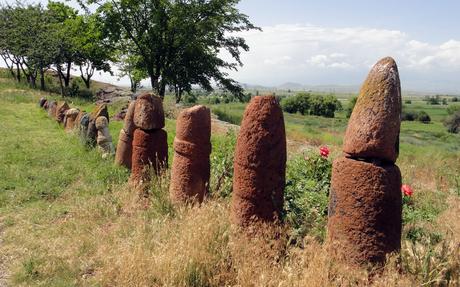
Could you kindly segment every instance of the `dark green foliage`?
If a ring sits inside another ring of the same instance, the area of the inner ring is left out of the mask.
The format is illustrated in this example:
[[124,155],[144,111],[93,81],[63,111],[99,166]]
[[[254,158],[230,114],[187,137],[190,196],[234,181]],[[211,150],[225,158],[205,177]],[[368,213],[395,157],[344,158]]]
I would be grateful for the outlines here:
[[218,117],[218,119],[232,124],[239,125],[240,125],[242,119],[242,115],[237,113],[235,113],[225,109],[225,107],[221,108],[213,108],[212,112]]
[[459,100],[459,98],[455,96],[456,97],[452,97],[451,101],[454,102],[458,102]]
[[233,174],[233,156],[236,143],[236,133],[230,130],[225,137],[220,136],[218,137],[212,137],[212,146],[213,150],[211,156],[211,174],[210,193],[212,197],[218,197],[227,198],[231,195]]
[[447,111],[449,115],[452,115],[459,111],[460,111],[460,104],[454,104],[447,107]]
[[405,100],[405,104],[412,104],[412,102],[409,98],[408,100]]
[[356,105],[357,99],[357,97],[352,97],[349,102],[347,106],[347,112],[346,116],[348,119],[351,115],[355,105]]
[[460,110],[458,111],[457,111],[446,119],[444,123],[448,130],[448,132],[453,133],[459,133],[460,131]]
[[321,116],[331,118],[333,118],[335,111],[342,109],[341,103],[337,99],[335,96],[331,95],[322,96],[309,93],[302,92],[292,97],[288,97],[283,99],[282,104],[284,111],[290,113],[296,113],[298,112],[302,114]]
[[441,97],[438,95],[434,96],[427,96],[423,99],[425,100],[427,104],[434,105],[440,105],[441,101]]
[[427,124],[431,122],[431,119],[429,115],[424,111],[420,111],[417,115],[417,120],[423,123]]
[[416,113],[412,111],[404,111],[404,108],[401,114],[401,120],[404,121],[412,121],[416,120],[417,116],[417,113]]
[[309,234],[321,240],[325,237],[327,218],[327,211],[332,165],[331,161],[320,156],[318,151],[312,151],[304,157],[297,157],[292,159],[288,162],[285,193],[284,219],[292,228],[291,243],[300,243],[302,238],[306,235]]

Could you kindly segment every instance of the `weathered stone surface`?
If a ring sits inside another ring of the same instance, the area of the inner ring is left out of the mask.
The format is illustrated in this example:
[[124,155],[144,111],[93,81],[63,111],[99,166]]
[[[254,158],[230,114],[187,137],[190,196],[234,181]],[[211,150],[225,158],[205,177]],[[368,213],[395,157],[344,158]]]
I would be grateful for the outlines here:
[[48,110],[50,101],[46,100],[43,106],[43,107],[47,112]]
[[70,109],[69,105],[64,101],[65,102],[60,102],[57,107],[56,112],[56,121],[61,124],[62,123],[64,123],[64,119],[66,111]]
[[127,167],[129,169],[131,169],[132,161],[132,142],[135,126],[133,121],[135,105],[135,101],[133,101],[129,104],[124,120],[124,126],[120,132],[116,151],[115,160],[115,164]]
[[48,106],[48,116],[52,118],[55,118],[57,109],[57,102],[55,101],[51,101]]
[[39,106],[42,107],[43,107],[46,102],[47,102],[46,98],[42,97],[41,97],[39,101]]
[[151,93],[145,93],[138,97],[135,104],[134,114],[134,118],[133,118],[135,126],[142,129],[147,130],[162,129],[165,125],[165,120],[162,100],[158,97]]
[[87,144],[88,142],[87,138],[89,122],[90,122],[90,115],[87,113],[83,113],[85,114],[81,115],[79,133],[81,142],[84,144]]
[[79,111],[79,112],[75,120],[75,126],[74,128],[79,131],[80,129],[81,121],[82,117],[87,113],[84,111]]
[[88,127],[87,130],[86,140],[86,144],[93,147],[96,145],[97,141],[97,130],[95,122],[98,117],[105,117],[109,122],[109,116],[107,106],[106,104],[101,104],[103,105],[98,105],[94,111],[90,114]]
[[69,132],[73,130],[75,127],[75,125],[77,117],[78,116],[80,111],[79,110],[75,108],[71,108],[65,112],[64,123],[64,127],[65,131]]
[[333,165],[330,200],[329,205],[328,236],[330,247],[337,256],[352,264],[384,263],[387,253],[399,251],[400,247],[402,219],[401,175],[398,167],[390,163],[382,165],[341,157],[336,160]]
[[132,142],[133,140],[131,136],[127,135],[124,129],[121,129],[120,131],[115,157],[115,164],[122,166],[125,166],[126,168],[131,169],[132,165]]
[[95,124],[97,131],[97,144],[98,148],[101,152],[103,157],[104,158],[111,154],[113,154],[114,150],[111,136],[108,127],[108,120],[105,116],[100,116],[96,119]]
[[210,140],[211,130],[211,121],[210,110],[204,106],[199,105],[182,111],[179,115],[176,122],[176,136],[174,142],[174,155],[171,174],[170,194],[173,202],[193,202],[195,201],[202,202],[207,192],[210,174],[210,162],[211,144]]
[[167,166],[168,155],[167,134],[163,129],[146,131],[140,129],[135,129],[133,139],[132,162],[132,171],[130,181],[135,185],[140,183],[150,181],[150,164],[155,174],[159,174],[161,170]]
[[282,210],[285,181],[286,155],[286,140],[283,113],[281,107],[274,96],[257,96],[252,99],[245,111],[237,141],[234,159],[233,193],[232,198],[231,213],[232,221],[242,227],[258,221],[263,222],[270,222],[278,219]]
[[373,67],[362,87],[356,104],[349,121],[344,140],[343,151],[350,156],[356,158],[377,158],[392,162],[396,161],[399,151],[399,142],[401,103],[401,92],[400,83],[397,65],[393,59],[388,57],[381,60]]

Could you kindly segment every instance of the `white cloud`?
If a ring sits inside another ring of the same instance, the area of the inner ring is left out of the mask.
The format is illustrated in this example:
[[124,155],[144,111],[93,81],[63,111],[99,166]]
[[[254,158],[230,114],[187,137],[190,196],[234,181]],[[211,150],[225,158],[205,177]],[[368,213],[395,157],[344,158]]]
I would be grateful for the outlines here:
[[403,87],[420,89],[429,88],[447,87],[456,89],[460,91],[460,82],[458,78],[460,71],[460,40],[449,40],[441,44],[429,43],[412,38],[402,31],[360,27],[334,28],[309,25],[277,25],[263,28],[263,32],[251,31],[240,33],[246,39],[251,50],[241,56],[245,66],[238,71],[232,74],[237,80],[248,83],[255,83],[267,85],[273,85],[294,81],[305,84],[338,84],[359,85],[364,79],[370,67],[382,57],[391,56],[397,61],[400,71]]

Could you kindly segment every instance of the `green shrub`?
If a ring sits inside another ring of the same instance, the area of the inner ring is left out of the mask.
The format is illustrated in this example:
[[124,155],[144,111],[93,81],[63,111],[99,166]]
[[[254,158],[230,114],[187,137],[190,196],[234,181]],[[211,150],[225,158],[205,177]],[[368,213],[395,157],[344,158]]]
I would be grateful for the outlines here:
[[290,113],[295,113],[299,112],[303,115],[307,114],[326,117],[333,118],[335,111],[342,109],[342,105],[335,96],[331,95],[324,96],[311,94],[309,93],[301,92],[296,95],[291,97],[284,98],[281,103],[284,111]]
[[356,105],[357,99],[356,95],[355,97],[352,97],[350,101],[348,103],[347,108],[347,112],[346,117],[349,118],[350,118],[351,115],[355,105]]
[[242,115],[233,113],[224,109],[216,108],[212,109],[213,113],[217,115],[218,119],[223,121],[231,123],[236,125],[240,125],[242,119]]
[[417,115],[417,120],[423,123],[427,124],[431,122],[431,119],[429,115],[424,111],[420,111]]
[[451,101],[454,102],[458,102],[459,101],[458,97],[452,97]]
[[80,98],[92,100],[94,97],[94,96],[91,90],[89,90],[85,88],[80,90],[79,90],[78,94]]
[[405,111],[403,110],[401,114],[401,120],[404,121],[412,121],[416,120],[417,116],[418,115],[414,112],[410,111]]
[[460,129],[460,110],[459,110],[449,117],[444,121],[444,124],[447,128],[449,133],[459,133]]
[[288,162],[285,193],[284,218],[287,223],[292,227],[292,231],[290,241],[295,244],[300,242],[305,235],[309,234],[320,240],[324,240],[326,228],[328,200],[330,184],[332,163],[327,159],[320,156],[318,152],[310,152],[304,157],[295,157]]
[[408,100],[405,100],[405,104],[412,104],[412,102],[409,98]]
[[448,114],[451,115],[455,114],[456,112],[460,111],[460,104],[452,104],[454,105],[450,105],[447,109]]
[[196,94],[192,92],[188,93],[187,92],[183,98],[183,103],[186,104],[193,104],[197,103],[198,98],[197,94]]

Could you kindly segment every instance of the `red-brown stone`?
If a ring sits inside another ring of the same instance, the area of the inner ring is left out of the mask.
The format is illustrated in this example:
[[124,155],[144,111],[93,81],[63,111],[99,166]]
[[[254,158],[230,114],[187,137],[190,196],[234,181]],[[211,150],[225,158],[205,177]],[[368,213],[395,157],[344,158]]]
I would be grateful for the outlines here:
[[145,93],[138,97],[135,104],[134,115],[133,119],[135,126],[142,129],[147,130],[162,129],[165,125],[165,119],[164,115],[162,99],[159,97],[151,93]]
[[355,106],[349,121],[344,140],[343,151],[353,158],[377,158],[392,162],[396,161],[399,151],[399,141],[401,105],[401,92],[400,83],[397,65],[392,58],[388,57],[379,61],[372,69],[362,87]]
[[106,104],[102,104],[97,106],[95,110],[90,114],[89,121],[86,138],[87,144],[94,147],[96,145],[97,139],[97,129],[95,123],[97,118],[101,116],[106,117],[109,122],[109,116],[107,106]]
[[61,102],[57,105],[56,112],[56,117],[55,117],[57,122],[59,123],[63,123],[66,111],[70,109],[69,105],[64,101],[65,102]]
[[387,253],[399,251],[400,247],[402,220],[401,175],[398,167],[391,163],[382,164],[363,161],[343,157],[336,159],[333,165],[330,200],[329,205],[328,238],[333,254],[352,264],[384,263]]
[[211,123],[210,110],[204,106],[199,105],[182,111],[177,118],[176,125],[176,136],[174,142],[174,155],[171,174],[170,194],[173,202],[192,202],[197,201],[201,203],[206,195],[208,187],[210,174],[210,162],[211,144],[210,140],[211,130]]
[[136,185],[140,183],[150,181],[150,167],[153,168],[154,174],[159,174],[163,168],[167,167],[168,152],[167,139],[167,133],[163,129],[146,131],[141,129],[135,129],[133,138],[132,161],[132,171],[130,181]]
[[116,150],[115,160],[115,164],[127,167],[125,168],[131,169],[132,161],[132,143],[133,135],[135,127],[133,120],[135,106],[135,102],[132,101],[129,106],[126,113],[124,121],[124,127],[120,130],[119,138]]
[[232,198],[231,213],[232,221],[241,226],[246,226],[254,222],[271,222],[279,219],[283,206],[283,200],[285,181],[286,155],[286,141],[284,121],[282,110],[278,102],[274,96],[255,96],[245,110],[237,142],[234,159],[233,193]]

